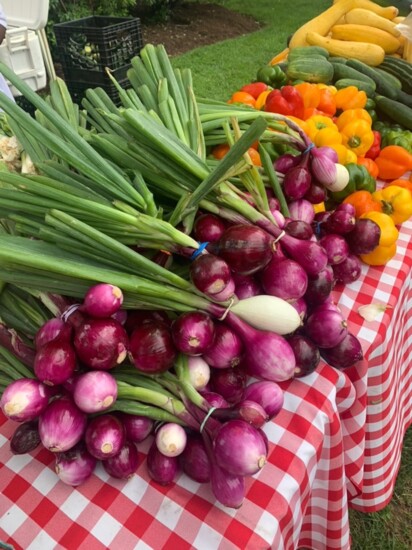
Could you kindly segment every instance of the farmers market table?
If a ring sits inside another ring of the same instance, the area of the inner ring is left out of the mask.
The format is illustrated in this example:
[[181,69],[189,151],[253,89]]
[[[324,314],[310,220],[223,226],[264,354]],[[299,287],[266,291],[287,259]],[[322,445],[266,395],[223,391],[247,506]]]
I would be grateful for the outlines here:
[[[391,497],[399,464],[404,433],[412,418],[412,318],[407,314],[412,306],[412,223],[405,223],[401,230],[396,257],[384,268],[364,268],[360,280],[342,289],[336,287],[334,294],[349,322],[349,328],[361,341],[366,359],[342,373],[323,363],[313,375],[283,384],[285,391],[285,408],[265,429],[271,443],[269,461],[258,475],[249,480],[245,502],[239,510],[226,509],[215,502],[207,485],[200,485],[181,475],[174,486],[162,487],[149,481],[142,453],[148,450],[148,442],[142,445],[141,461],[136,475],[127,482],[111,479],[100,466],[93,477],[80,488],[72,488],[59,481],[53,470],[53,461],[49,451],[37,450],[28,456],[12,456],[8,441],[17,424],[0,417],[0,540],[25,550],[50,549],[88,550],[113,549],[184,549],[213,550],[256,549],[291,550],[301,546],[318,550],[347,550],[350,546],[348,505],[364,511],[378,510],[387,504]],[[361,304],[382,303],[391,306],[373,322],[365,321],[356,310]]]

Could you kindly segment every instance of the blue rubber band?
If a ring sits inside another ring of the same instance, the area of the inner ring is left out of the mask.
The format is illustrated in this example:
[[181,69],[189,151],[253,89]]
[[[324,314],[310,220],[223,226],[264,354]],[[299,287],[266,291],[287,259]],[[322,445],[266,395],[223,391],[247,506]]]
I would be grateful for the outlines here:
[[205,249],[208,246],[209,242],[202,242],[204,243],[199,243],[199,248],[195,250],[192,254],[190,258],[191,260],[195,260]]
[[319,236],[321,232],[321,228],[322,222],[317,221],[316,223],[315,221],[315,235]]
[[303,155],[304,154],[308,152],[313,148],[315,147],[315,145],[313,142],[309,144],[307,148],[303,151]]

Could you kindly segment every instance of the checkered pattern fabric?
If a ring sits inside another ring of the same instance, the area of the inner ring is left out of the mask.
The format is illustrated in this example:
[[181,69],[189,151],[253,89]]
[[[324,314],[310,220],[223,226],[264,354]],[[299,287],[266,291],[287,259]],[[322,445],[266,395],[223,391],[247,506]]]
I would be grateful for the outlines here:
[[[318,550],[346,550],[350,548],[348,506],[367,511],[380,509],[390,500],[398,468],[404,432],[412,419],[412,371],[410,367],[412,348],[412,322],[407,314],[412,300],[411,266],[412,262],[412,223],[402,226],[397,256],[384,268],[363,268],[361,280],[333,292],[348,320],[350,329],[361,341],[366,360],[342,372],[322,363],[316,373],[283,384],[286,402],[279,415],[264,428],[271,444],[268,462],[259,474],[248,480],[245,502],[239,510],[227,509],[215,502],[208,485],[195,483],[182,473],[173,485],[165,487],[153,483],[148,477],[145,462],[149,441],[140,446],[141,460],[136,475],[127,482],[110,478],[100,466],[90,480],[78,488],[68,487],[59,481],[53,470],[53,456],[42,448],[26,456],[12,456],[8,441],[17,425],[0,415],[0,540],[24,550],[74,549],[79,550],[121,549],[158,550],[231,550],[258,549],[293,550],[302,547]],[[367,322],[356,312],[359,305],[377,302],[391,305],[376,321]]]

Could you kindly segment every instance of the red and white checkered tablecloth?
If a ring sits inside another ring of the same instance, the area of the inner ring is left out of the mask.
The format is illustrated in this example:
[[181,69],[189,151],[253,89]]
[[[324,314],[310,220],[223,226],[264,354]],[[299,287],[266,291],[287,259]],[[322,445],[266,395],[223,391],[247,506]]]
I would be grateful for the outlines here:
[[[9,439],[17,424],[0,417],[0,540],[23,550],[54,549],[81,550],[117,549],[166,550],[236,550],[253,549],[294,550],[300,546],[317,550],[346,550],[350,548],[348,504],[365,511],[380,509],[390,500],[398,467],[403,435],[412,418],[412,370],[409,366],[412,352],[412,323],[407,314],[412,297],[411,267],[412,259],[412,224],[403,224],[397,255],[385,268],[364,268],[359,282],[333,291],[349,321],[350,330],[361,339],[366,360],[342,373],[324,363],[313,375],[283,384],[285,391],[285,408],[265,429],[270,441],[270,458],[261,472],[248,481],[245,502],[239,510],[227,509],[216,503],[208,485],[199,485],[182,474],[173,486],[163,487],[151,482],[147,474],[144,458],[149,442],[141,445],[141,461],[136,475],[127,482],[111,479],[100,466],[91,479],[78,489],[64,485],[53,472],[53,456],[42,448],[26,456],[13,456],[9,449]],[[357,306],[373,302],[384,302],[393,306],[373,322],[365,322],[357,312]]]

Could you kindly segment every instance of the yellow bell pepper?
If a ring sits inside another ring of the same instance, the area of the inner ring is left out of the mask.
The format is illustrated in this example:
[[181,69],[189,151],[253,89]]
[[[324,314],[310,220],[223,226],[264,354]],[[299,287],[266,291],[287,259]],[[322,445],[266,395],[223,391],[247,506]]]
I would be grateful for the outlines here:
[[357,155],[354,153],[349,149],[343,145],[337,143],[333,143],[329,145],[328,146],[335,150],[338,156],[338,162],[343,165],[351,163],[356,163],[357,161]]
[[379,242],[377,247],[371,252],[360,256],[361,260],[368,265],[385,265],[396,253],[397,249],[396,242],[398,238],[399,232],[390,216],[382,212],[370,211],[361,215],[361,218],[369,219],[377,223],[381,231]]
[[368,111],[364,109],[360,108],[354,109],[349,109],[342,112],[336,120],[335,123],[340,130],[346,126],[347,124],[356,120],[365,120],[372,127],[372,119]]
[[368,99],[366,93],[363,91],[358,90],[357,86],[350,86],[338,90],[334,97],[335,99],[337,109],[344,110],[358,108],[364,108]]
[[319,115],[314,115],[309,118],[305,120],[308,126],[308,134],[309,138],[313,141],[316,134],[319,131],[326,128],[332,128],[338,131],[338,129],[331,118],[327,116]]
[[394,185],[390,185],[373,193],[374,200],[381,202],[383,212],[391,217],[395,225],[398,225],[408,220],[412,215],[412,197],[411,193],[408,189]]
[[330,147],[333,144],[342,144],[342,136],[336,127],[326,127],[319,130],[313,137],[313,141],[317,147],[328,146]]
[[348,123],[341,129],[342,139],[342,144],[352,151],[358,156],[364,156],[371,146],[374,140],[374,135],[371,126],[367,121],[360,119]]

